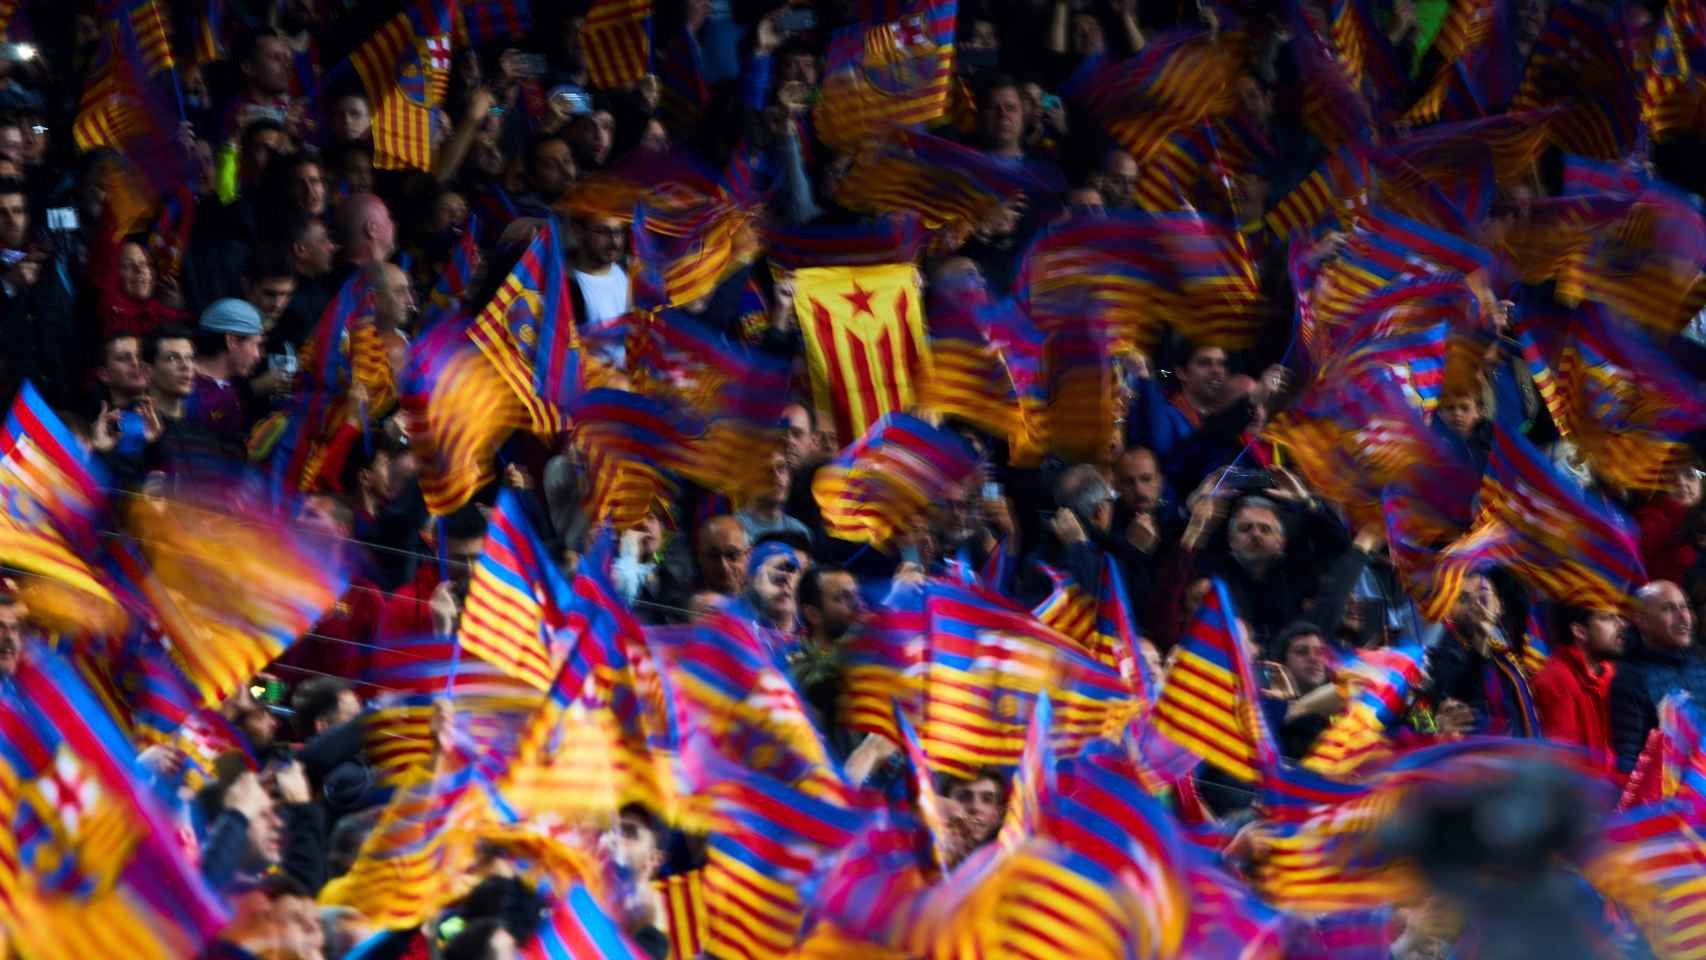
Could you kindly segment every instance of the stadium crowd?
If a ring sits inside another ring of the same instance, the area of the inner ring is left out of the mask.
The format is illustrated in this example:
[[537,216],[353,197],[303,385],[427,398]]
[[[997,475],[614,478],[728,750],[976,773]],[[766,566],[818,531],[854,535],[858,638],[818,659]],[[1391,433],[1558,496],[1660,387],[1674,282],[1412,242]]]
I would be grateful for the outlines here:
[[[1010,956],[1685,956],[1686,910],[1653,918],[1663,884],[1706,876],[1693,705],[1706,701],[1706,416],[1700,99],[1690,57],[1706,65],[1702,3],[1533,0],[905,0],[580,2],[19,0],[0,15],[0,397],[15,398],[5,439],[0,747],[0,956],[269,958],[943,956],[968,942]],[[1286,818],[1272,795],[1284,769],[1394,792],[1435,774],[1458,789],[1386,816],[1380,856],[1424,869],[1409,885],[1347,855],[1293,886],[1285,860],[1320,821]],[[1637,849],[1593,824],[1670,802],[1691,841],[1682,877],[1622,888],[1569,858]],[[1160,882],[1041,851],[1071,849],[1073,815],[1177,870]],[[1092,803],[1093,770],[1119,772],[1165,843]],[[890,636],[957,680],[913,689],[888,657]],[[94,712],[120,741],[110,770],[64,724]],[[854,815],[925,826],[922,847],[856,832]],[[637,723],[646,732],[601,754],[573,730]],[[1576,778],[1538,798],[1522,786],[1539,766]],[[1671,79],[1693,112],[1674,122],[1654,88]],[[139,840],[103,849],[101,806]],[[18,730],[59,724],[42,763]],[[88,688],[55,715],[40,692]],[[88,485],[41,481],[43,460]]]

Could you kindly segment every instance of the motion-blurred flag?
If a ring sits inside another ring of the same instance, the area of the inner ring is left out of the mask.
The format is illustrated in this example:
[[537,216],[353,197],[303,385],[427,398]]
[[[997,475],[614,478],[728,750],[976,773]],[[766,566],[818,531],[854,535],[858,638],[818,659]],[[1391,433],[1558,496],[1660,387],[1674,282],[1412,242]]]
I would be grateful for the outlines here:
[[1244,782],[1255,782],[1278,762],[1279,751],[1262,713],[1247,640],[1224,583],[1216,580],[1186,631],[1176,658],[1165,678],[1150,717],[1155,731]]
[[809,267],[794,271],[795,306],[806,347],[816,409],[832,411],[837,436],[845,442],[864,435],[882,415],[910,408],[930,367],[918,274],[914,266],[908,263],[863,267]]
[[454,38],[458,47],[481,46],[493,43],[508,43],[529,30],[533,22],[529,0],[463,0],[454,9]]
[[584,885],[576,884],[552,909],[532,941],[523,947],[521,955],[528,960],[646,960],[648,954],[637,946]]
[[866,434],[813,475],[813,494],[823,513],[826,531],[839,539],[882,546],[932,508],[961,493],[978,465],[971,447],[958,435],[901,412],[886,415]]
[[563,429],[567,404],[580,385],[578,338],[559,244],[557,224],[554,217],[539,230],[502,284],[468,329],[468,336],[510,387],[527,412],[533,433],[550,438]]
[[1338,681],[1345,690],[1346,707],[1331,722],[1302,761],[1303,766],[1321,773],[1339,776],[1351,774],[1362,764],[1382,754],[1386,731],[1405,714],[1411,695],[1423,685],[1422,651],[1419,646],[1365,651],[1353,662],[1340,671]]
[[449,82],[452,16],[449,0],[410,0],[406,7],[381,27],[350,56],[372,108],[372,128],[375,168],[430,170],[432,159],[431,130],[432,111],[443,101]]
[[946,109],[952,76],[957,0],[924,0],[894,19],[858,22],[837,32],[831,40],[820,95],[812,117],[820,139],[838,149],[852,151],[883,127],[923,124],[941,117]]
[[102,34],[72,128],[73,139],[80,152],[107,146],[125,155],[133,171],[150,180],[158,193],[167,194],[187,180],[191,165],[178,133],[183,111],[172,101],[177,82],[169,38],[169,13],[163,10],[163,0],[120,0],[105,11],[111,17],[102,27]]
[[517,493],[505,487],[489,519],[485,545],[473,571],[460,621],[459,641],[464,649],[541,691],[551,690],[558,667],[569,654],[572,600],[570,584],[540,540]]
[[581,36],[592,85],[602,89],[623,89],[639,81],[651,68],[652,0],[596,0],[587,12]]

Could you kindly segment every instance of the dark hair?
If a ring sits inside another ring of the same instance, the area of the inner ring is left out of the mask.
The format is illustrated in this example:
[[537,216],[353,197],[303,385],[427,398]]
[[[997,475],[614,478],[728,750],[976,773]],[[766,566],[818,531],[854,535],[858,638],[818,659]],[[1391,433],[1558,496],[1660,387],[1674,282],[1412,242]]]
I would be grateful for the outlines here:
[[221,356],[228,351],[227,333],[223,331],[211,331],[198,328],[191,339],[196,357],[210,358]]
[[285,872],[266,874],[255,885],[253,889],[262,893],[270,903],[287,897],[292,898],[313,899],[313,895],[303,883]]
[[1570,646],[1576,643],[1571,628],[1579,624],[1583,625],[1598,612],[1590,608],[1569,604],[1554,604],[1552,610],[1550,635],[1559,645]]
[[351,689],[351,685],[340,677],[316,676],[307,680],[297,687],[291,699],[291,705],[301,732],[305,736],[313,736],[317,722],[337,709],[342,694]]
[[522,944],[531,940],[539,925],[541,912],[545,905],[544,899],[517,878],[492,876],[484,880],[472,889],[463,900],[459,912],[470,924],[480,919],[490,919],[502,925]]
[[798,605],[802,608],[809,606],[818,609],[822,608],[822,595],[821,578],[828,575],[849,573],[845,568],[837,565],[820,564],[813,567],[801,580],[798,590]]
[[285,250],[298,243],[305,241],[306,236],[313,226],[324,223],[320,219],[301,212],[297,210],[287,217],[279,234],[281,244]]
[[5,196],[15,194],[27,194],[26,186],[23,180],[19,178],[6,177],[8,178],[0,178],[0,196]]
[[790,396],[784,405],[784,409],[791,406],[799,406],[805,410],[808,420],[808,428],[814,432],[818,429],[817,418],[817,413],[812,404],[805,399],[797,396]]
[[486,534],[487,523],[485,515],[471,502],[444,518],[444,535],[446,539],[469,539],[482,537]]
[[978,101],[979,109],[985,108],[996,90],[1010,88],[1017,90],[1020,86],[1020,81],[1011,74],[994,74],[985,80],[978,90]]
[[253,284],[267,279],[280,278],[290,278],[294,279],[295,275],[287,255],[281,247],[269,243],[256,248],[243,272],[243,279],[246,283]]
[[182,339],[194,343],[196,338],[190,330],[180,326],[170,325],[156,328],[143,339],[142,346],[142,361],[151,365],[156,361],[159,345],[162,341]]
[[1325,639],[1326,633],[1314,623],[1306,621],[1295,621],[1285,627],[1274,637],[1269,646],[1269,659],[1282,662],[1289,653],[1291,645],[1300,638],[1307,636],[1314,636]]
[[350,519],[353,524],[353,510],[345,497],[355,497],[359,490],[359,476],[362,471],[370,469],[382,456],[391,456],[396,452],[388,434],[374,443],[354,446],[345,460],[338,478],[338,498],[342,509],[350,512]]
[[277,121],[266,118],[250,121],[243,129],[240,137],[238,158],[247,157],[262,133],[275,132],[282,134],[287,132],[282,124]]
[[619,816],[630,816],[641,820],[653,837],[654,843],[658,850],[664,850],[667,838],[667,831],[661,820],[644,804],[636,802],[631,802],[619,808]]
[[496,918],[485,917],[470,921],[447,943],[439,954],[440,960],[489,960],[492,938],[503,926]]

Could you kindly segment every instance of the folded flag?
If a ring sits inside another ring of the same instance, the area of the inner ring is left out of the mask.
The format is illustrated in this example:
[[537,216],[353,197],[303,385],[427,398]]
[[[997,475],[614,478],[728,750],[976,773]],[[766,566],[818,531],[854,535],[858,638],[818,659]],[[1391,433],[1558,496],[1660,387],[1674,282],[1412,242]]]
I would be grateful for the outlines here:
[[645,960],[649,955],[632,941],[619,923],[615,921],[585,886],[576,884],[553,908],[532,941],[522,947],[521,956],[530,960]]

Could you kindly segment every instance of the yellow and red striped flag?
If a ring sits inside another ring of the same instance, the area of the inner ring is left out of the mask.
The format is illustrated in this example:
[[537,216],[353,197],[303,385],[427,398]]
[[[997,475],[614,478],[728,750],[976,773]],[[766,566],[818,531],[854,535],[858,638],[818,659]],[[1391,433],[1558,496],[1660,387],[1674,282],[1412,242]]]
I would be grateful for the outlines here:
[[448,0],[418,0],[393,17],[356,50],[350,58],[372,106],[372,131],[376,169],[430,169],[432,160],[431,129],[432,110],[442,101],[448,86],[451,18]]
[[648,0],[598,0],[588,12],[582,32],[582,42],[592,85],[602,89],[620,89],[633,85],[650,71],[651,55],[652,1]]
[[837,436],[845,443],[861,436],[884,414],[909,408],[930,366],[917,270],[909,263],[864,267],[811,267],[795,271],[796,311],[804,339],[816,406],[833,412]]

